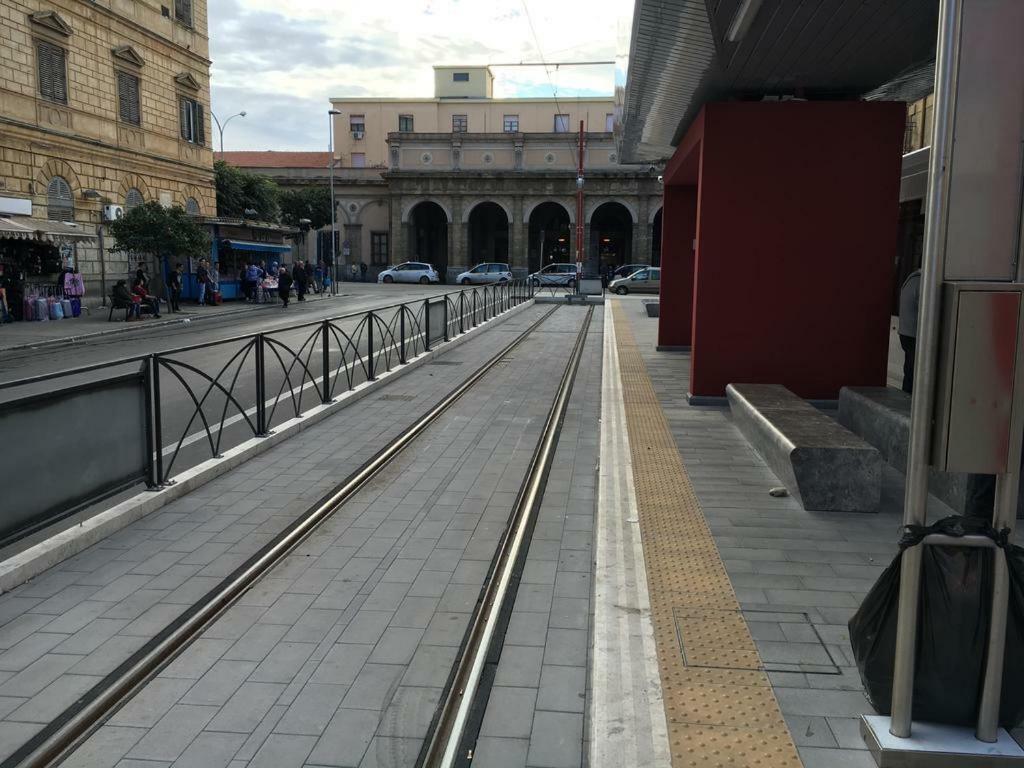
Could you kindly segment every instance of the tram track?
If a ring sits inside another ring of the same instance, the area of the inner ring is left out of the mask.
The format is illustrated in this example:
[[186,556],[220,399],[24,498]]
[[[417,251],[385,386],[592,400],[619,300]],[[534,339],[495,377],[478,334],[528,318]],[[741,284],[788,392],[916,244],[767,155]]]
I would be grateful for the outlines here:
[[[0,768],[38,768],[62,762],[197,638],[256,583],[301,544],[350,499],[363,488],[483,378],[535,332],[558,310],[557,305],[538,319],[394,439],[189,608],[7,758]],[[510,561],[504,554],[520,551],[509,547],[511,534],[521,544],[525,530],[518,527],[519,511],[523,499],[533,499],[539,504],[538,490],[542,493],[544,485],[529,481],[532,476],[545,477],[551,458],[542,458],[555,442],[591,318],[589,310],[568,363],[517,502],[511,520],[492,567],[492,574],[505,575]],[[492,593],[490,578],[484,588],[485,597],[477,614],[507,602],[489,597]],[[469,653],[480,644],[473,642],[478,621],[475,613],[465,648]],[[447,703],[435,719],[439,723],[446,722]],[[508,580],[498,595],[508,595]],[[464,665],[460,659],[456,672]]]

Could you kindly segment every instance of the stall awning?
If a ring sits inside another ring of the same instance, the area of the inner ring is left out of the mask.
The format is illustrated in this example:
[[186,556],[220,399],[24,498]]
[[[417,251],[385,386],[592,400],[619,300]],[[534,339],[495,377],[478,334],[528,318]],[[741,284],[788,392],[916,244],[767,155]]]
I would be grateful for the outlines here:
[[45,220],[27,217],[20,217],[14,218],[0,217],[0,238],[15,239],[38,240],[46,242],[59,242],[70,239],[90,239],[95,237],[95,233],[89,231],[82,226],[64,222]]
[[224,241],[224,244],[235,250],[264,252],[275,253],[290,253],[292,249],[290,245],[286,245],[229,239]]

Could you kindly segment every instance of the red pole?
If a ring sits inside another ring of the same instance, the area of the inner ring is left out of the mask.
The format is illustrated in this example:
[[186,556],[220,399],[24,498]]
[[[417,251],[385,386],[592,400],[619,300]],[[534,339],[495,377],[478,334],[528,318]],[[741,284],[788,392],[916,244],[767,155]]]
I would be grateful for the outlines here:
[[[584,236],[584,148],[585,144],[584,123],[582,119],[579,124],[578,155],[577,196],[576,227],[576,258],[577,264],[582,266],[585,251],[583,242]],[[578,270],[582,268],[578,266]]]

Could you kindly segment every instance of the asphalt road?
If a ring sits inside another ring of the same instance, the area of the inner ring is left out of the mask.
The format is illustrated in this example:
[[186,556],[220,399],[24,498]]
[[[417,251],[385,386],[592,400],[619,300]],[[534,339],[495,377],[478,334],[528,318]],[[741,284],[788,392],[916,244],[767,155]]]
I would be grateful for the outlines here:
[[[345,285],[344,296],[305,304],[291,303],[287,310],[269,308],[219,319],[211,318],[190,324],[157,327],[96,338],[71,345],[0,353],[0,383],[100,363],[113,364],[100,370],[0,391],[0,401],[138,371],[140,362],[117,364],[132,357],[212,343],[209,347],[184,351],[169,358],[181,364],[160,368],[160,410],[165,463],[173,463],[173,474],[252,437],[256,403],[255,351],[244,341],[230,341],[236,337],[259,333],[274,341],[265,345],[266,379],[265,402],[273,400],[267,410],[271,428],[319,403],[318,383],[322,381],[323,361],[319,321],[354,314],[361,316],[335,323],[339,333],[329,336],[329,358],[331,374],[338,379],[333,393],[343,393],[350,383],[343,367],[347,363],[354,384],[365,380],[365,373],[355,358],[367,348],[366,328],[361,313],[379,308],[385,324],[395,317],[394,304],[413,301],[412,310],[418,312],[424,298],[458,290],[450,286],[388,285]],[[374,348],[391,347],[392,365],[397,361],[397,351],[380,326],[376,326]],[[203,401],[202,414],[196,406],[196,400]],[[406,332],[411,336],[415,329],[409,325]]]

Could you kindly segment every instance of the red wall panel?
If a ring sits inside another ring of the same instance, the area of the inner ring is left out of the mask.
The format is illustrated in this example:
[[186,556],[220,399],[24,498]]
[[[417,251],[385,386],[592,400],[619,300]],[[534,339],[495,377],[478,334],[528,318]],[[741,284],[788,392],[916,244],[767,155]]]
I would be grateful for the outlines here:
[[691,346],[693,304],[694,258],[693,242],[696,235],[697,207],[697,188],[693,186],[673,186],[665,185],[662,216],[661,287],[658,342],[659,347],[687,347]]
[[804,398],[834,399],[843,385],[885,385],[887,365],[889,310],[898,227],[898,194],[905,111],[903,104],[871,102],[738,103],[709,104],[705,108],[701,157],[692,336],[691,391],[694,395],[721,396],[729,382],[781,383]]

